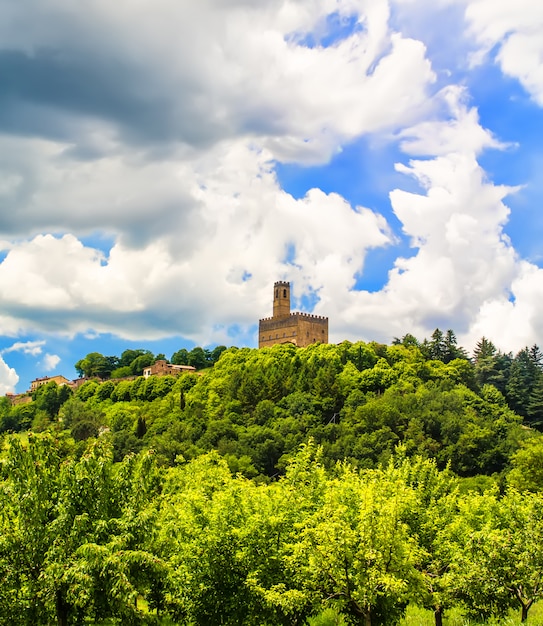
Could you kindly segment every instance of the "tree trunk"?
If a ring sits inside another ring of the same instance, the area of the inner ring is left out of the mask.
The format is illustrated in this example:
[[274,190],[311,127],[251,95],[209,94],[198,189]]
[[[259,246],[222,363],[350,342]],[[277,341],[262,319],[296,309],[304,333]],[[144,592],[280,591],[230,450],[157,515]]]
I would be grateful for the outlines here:
[[67,603],[61,590],[56,590],[56,608],[57,622],[58,626],[68,626],[69,609],[70,607],[68,603]]
[[443,626],[443,611],[442,607],[439,607],[434,610],[434,612],[435,626]]
[[528,615],[529,606],[524,604],[522,604],[521,615],[521,623],[523,623],[527,621]]

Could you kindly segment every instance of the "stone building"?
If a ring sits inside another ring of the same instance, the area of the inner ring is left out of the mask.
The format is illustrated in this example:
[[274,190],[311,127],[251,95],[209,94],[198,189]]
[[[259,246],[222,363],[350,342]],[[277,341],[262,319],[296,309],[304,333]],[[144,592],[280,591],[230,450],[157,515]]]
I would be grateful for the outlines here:
[[61,375],[50,376],[52,377],[46,376],[41,378],[37,378],[31,381],[30,393],[34,391],[41,386],[46,384],[50,382],[55,382],[59,386],[65,385],[71,383],[68,379]]
[[152,375],[156,376],[173,375],[178,375],[182,373],[191,373],[196,371],[195,367],[187,365],[177,365],[169,363],[164,360],[158,360],[152,365],[143,369],[143,376],[147,378]]
[[259,348],[270,346],[279,343],[292,343],[300,347],[304,347],[316,342],[328,343],[328,318],[305,313],[290,311],[290,282],[279,281],[274,284],[273,307],[273,316],[259,320]]

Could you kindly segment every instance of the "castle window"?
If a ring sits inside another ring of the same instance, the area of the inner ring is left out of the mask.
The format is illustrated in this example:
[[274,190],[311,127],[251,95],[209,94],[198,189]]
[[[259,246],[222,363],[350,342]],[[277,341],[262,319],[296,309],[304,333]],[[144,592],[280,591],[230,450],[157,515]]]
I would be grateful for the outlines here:
[[278,295],[278,291],[276,288],[275,292],[275,296],[277,299]]
[[287,296],[287,291],[285,288],[283,291],[283,297],[286,298]]
[[286,337],[286,333],[283,333],[283,337]]

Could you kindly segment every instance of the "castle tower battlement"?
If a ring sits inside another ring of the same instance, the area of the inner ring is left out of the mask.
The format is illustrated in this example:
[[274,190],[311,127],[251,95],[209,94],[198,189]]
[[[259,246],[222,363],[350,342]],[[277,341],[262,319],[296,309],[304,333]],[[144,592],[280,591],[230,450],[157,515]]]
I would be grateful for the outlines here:
[[259,347],[268,347],[280,343],[292,343],[297,346],[304,347],[313,343],[328,343],[328,318],[307,313],[290,311],[290,283],[283,281],[274,282],[273,303],[273,316],[259,320]]

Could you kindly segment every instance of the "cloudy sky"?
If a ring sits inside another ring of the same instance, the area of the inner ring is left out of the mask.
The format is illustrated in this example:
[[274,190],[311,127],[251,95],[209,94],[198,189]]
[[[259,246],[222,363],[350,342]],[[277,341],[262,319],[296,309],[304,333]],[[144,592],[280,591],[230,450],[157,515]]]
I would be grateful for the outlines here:
[[460,344],[470,349],[483,334],[508,352],[543,340],[543,3],[539,0],[116,0],[88,0],[84,6],[69,0],[0,1],[0,393],[26,390],[34,377],[57,374],[74,377],[73,364],[90,351],[119,356],[126,347],[142,347],[171,356],[178,348],[219,344],[257,346],[257,319],[270,315],[273,281],[291,280],[295,308],[329,316],[331,340],[390,340],[409,332],[422,339],[437,327],[455,330]]

